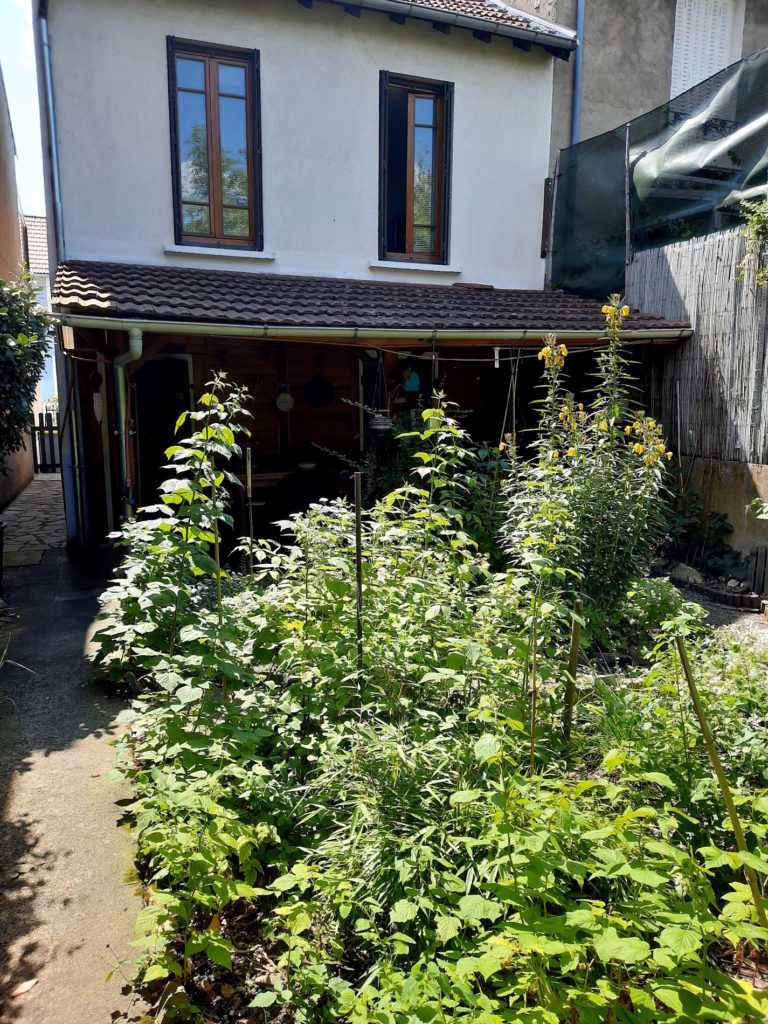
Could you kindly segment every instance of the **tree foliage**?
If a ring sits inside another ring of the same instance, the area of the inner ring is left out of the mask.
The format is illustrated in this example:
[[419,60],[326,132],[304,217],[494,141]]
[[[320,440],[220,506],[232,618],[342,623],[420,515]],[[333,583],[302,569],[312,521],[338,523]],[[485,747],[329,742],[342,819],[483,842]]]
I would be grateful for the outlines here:
[[6,475],[9,471],[5,461],[8,455],[25,447],[25,436],[28,432],[30,412],[37,386],[43,372],[49,341],[48,336],[51,329],[51,319],[40,306],[29,275],[24,272],[17,281],[8,282],[0,279],[0,472]]

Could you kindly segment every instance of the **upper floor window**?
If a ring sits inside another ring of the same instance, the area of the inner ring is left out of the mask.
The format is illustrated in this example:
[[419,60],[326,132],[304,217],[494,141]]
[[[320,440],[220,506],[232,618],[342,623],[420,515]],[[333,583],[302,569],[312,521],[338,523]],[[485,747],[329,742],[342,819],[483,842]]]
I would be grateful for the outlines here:
[[380,75],[380,120],[379,259],[448,263],[448,245],[453,84],[407,78],[384,71]]
[[258,52],[189,43],[169,37],[168,42],[173,181],[176,243],[262,249]]
[[674,97],[698,84],[740,58],[744,21],[744,0],[677,0],[671,75],[670,97]]

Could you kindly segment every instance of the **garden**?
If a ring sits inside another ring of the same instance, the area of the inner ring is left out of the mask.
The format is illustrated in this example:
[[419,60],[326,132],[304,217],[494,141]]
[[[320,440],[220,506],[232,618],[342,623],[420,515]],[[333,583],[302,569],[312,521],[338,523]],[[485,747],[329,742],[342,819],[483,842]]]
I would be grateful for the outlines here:
[[153,1021],[411,1023],[530,1024],[762,1020],[768,1012],[763,966],[768,933],[763,891],[768,870],[767,653],[748,643],[722,644],[668,580],[649,576],[649,566],[667,531],[672,462],[661,425],[638,409],[619,335],[624,309],[616,295],[604,307],[608,348],[598,356],[595,389],[584,403],[567,391],[567,348],[551,336],[538,352],[542,370],[539,428],[523,455],[512,436],[493,447],[474,445],[439,394],[406,444],[416,452],[409,481],[360,511],[348,500],[325,501],[283,522],[283,542],[244,540],[237,572],[224,568],[220,540],[227,512],[228,463],[248,427],[246,395],[218,376],[194,411],[181,415],[159,502],[121,532],[124,560],[107,592],[97,642],[102,670],[134,693],[116,769],[132,787],[128,813],[145,904],[136,923],[137,987],[151,1001]]

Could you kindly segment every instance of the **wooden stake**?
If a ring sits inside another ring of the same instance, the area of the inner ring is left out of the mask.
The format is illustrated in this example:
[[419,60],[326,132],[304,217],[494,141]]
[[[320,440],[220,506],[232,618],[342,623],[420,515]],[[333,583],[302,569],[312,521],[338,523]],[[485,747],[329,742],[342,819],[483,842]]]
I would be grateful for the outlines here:
[[251,447],[246,447],[246,498],[248,506],[249,538],[249,566],[250,574],[253,575],[253,541],[254,537],[253,524],[252,493],[252,456]]
[[563,728],[567,754],[570,750],[572,726],[579,652],[581,624],[580,620],[583,613],[583,601],[579,598],[575,603],[572,619],[572,629],[568,668],[568,674],[566,684]]
[[[682,666],[688,685],[705,744],[727,808],[738,849],[743,853],[748,851],[744,835],[730,789],[709,729],[687,656],[682,637],[678,634],[675,638]],[[751,890],[759,922],[764,928],[768,928],[768,922],[757,877],[752,866],[744,865],[744,871]]]
[[356,620],[357,660],[358,674],[362,677],[363,663],[362,616],[362,552],[361,529],[361,479],[362,475],[359,471],[354,473],[355,530],[356,580]]

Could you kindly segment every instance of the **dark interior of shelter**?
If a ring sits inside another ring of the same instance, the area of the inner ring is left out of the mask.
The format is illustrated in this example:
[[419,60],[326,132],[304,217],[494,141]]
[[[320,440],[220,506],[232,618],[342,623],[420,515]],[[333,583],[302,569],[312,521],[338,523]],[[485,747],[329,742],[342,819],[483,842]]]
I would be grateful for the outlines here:
[[[84,477],[89,539],[99,544],[130,509],[131,515],[156,502],[160,485],[167,476],[165,450],[173,443],[175,424],[181,411],[192,408],[217,370],[248,390],[248,437],[242,444],[242,455],[230,467],[242,484],[231,488],[232,531],[222,540],[229,550],[248,532],[251,517],[255,536],[279,536],[275,523],[323,498],[351,496],[353,471],[363,470],[363,492],[368,500],[401,483],[410,468],[397,439],[401,432],[423,429],[422,415],[435,391],[445,393],[450,412],[475,441],[495,446],[513,434],[518,451],[525,453],[530,432],[537,422],[543,376],[537,348],[364,349],[340,345],[195,337],[174,339],[147,336],[142,360],[128,367],[124,400],[120,403],[116,376],[103,352],[79,350],[77,399],[82,423],[81,471]],[[565,385],[580,399],[588,403],[596,369],[595,351],[570,348]],[[652,347],[640,345],[632,351],[640,405],[652,406]],[[252,493],[249,510],[246,487],[247,449],[250,453]],[[116,349],[125,346],[121,339],[112,339]]]

